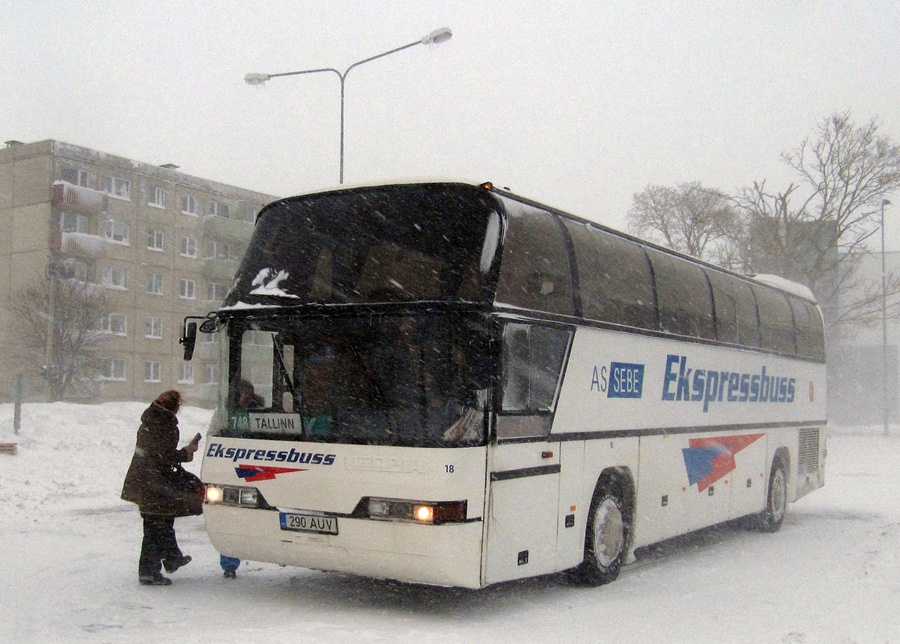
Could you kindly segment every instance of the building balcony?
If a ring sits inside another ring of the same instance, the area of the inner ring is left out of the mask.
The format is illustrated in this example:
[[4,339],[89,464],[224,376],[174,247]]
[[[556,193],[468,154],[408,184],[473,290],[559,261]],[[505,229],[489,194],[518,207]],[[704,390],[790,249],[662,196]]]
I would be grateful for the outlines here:
[[249,222],[209,215],[204,217],[202,223],[202,231],[204,234],[237,240],[246,241],[250,239],[253,231],[254,225]]
[[202,269],[203,276],[208,280],[226,284],[231,284],[237,272],[239,264],[238,260],[210,258],[205,260]]
[[105,256],[106,252],[106,246],[105,239],[100,236],[74,232],[62,232],[59,236],[59,245],[53,249],[62,254],[78,257],[87,258],[101,258]]
[[52,200],[54,204],[67,206],[93,213],[100,213],[108,211],[108,195],[103,192],[57,180],[52,186]]

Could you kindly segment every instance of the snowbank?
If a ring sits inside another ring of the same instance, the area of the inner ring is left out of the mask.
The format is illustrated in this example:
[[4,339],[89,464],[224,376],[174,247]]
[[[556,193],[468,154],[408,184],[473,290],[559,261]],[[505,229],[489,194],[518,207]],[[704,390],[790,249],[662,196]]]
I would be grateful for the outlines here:
[[[561,574],[498,585],[479,591],[423,587],[244,561],[235,581],[224,580],[200,516],[176,521],[179,542],[195,561],[173,575],[173,585],[164,589],[137,585],[137,566],[142,526],[135,507],[118,499],[144,403],[124,403],[89,406],[58,403],[23,405],[21,437],[12,435],[13,405],[0,405],[0,441],[18,441],[17,456],[0,455],[1,542],[0,640],[14,642],[230,642],[302,640],[306,642],[554,642],[877,642],[900,641],[900,508],[900,427],[887,439],[878,427],[831,431],[825,487],[791,506],[780,533],[768,535],[722,525],[645,549],[614,584],[598,588],[576,587]],[[179,413],[182,439],[206,430],[212,412],[186,407]],[[188,468],[199,471],[199,459]]]

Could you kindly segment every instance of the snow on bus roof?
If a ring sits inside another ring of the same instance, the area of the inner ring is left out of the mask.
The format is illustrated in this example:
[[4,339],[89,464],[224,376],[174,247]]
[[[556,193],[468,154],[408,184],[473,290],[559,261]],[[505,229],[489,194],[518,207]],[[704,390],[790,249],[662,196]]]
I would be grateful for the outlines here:
[[809,300],[815,302],[816,300],[812,291],[804,285],[773,274],[757,274],[748,276],[757,281]]
[[270,308],[278,308],[283,305],[277,304],[263,304],[255,303],[257,304],[246,303],[242,301],[239,301],[232,305],[219,307],[218,311],[230,311],[251,309]]

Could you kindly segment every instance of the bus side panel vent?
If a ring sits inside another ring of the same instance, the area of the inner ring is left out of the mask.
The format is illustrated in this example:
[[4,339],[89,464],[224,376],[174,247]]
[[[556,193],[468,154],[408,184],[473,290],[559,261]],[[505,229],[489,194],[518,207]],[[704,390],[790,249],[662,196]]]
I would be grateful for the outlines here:
[[820,432],[818,428],[801,428],[799,432],[798,465],[799,473],[802,474],[818,471],[819,449],[819,442]]

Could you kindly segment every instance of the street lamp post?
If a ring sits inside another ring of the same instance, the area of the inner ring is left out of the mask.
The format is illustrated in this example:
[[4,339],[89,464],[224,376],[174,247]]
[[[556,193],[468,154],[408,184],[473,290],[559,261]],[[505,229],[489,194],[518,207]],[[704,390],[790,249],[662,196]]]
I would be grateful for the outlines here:
[[326,72],[333,72],[339,77],[341,94],[340,109],[340,181],[342,185],[344,181],[344,118],[345,84],[346,77],[353,68],[363,64],[418,45],[430,45],[439,44],[448,40],[453,36],[450,29],[445,27],[434,31],[419,40],[408,44],[356,62],[349,66],[343,73],[333,68],[323,68],[273,74],[255,73],[250,73],[245,76],[245,83],[256,86],[261,85],[270,79],[277,77]]
[[[889,424],[890,416],[888,396],[888,355],[886,299],[887,298],[886,283],[885,235],[884,207],[892,202],[886,199],[881,200],[881,219],[880,223],[881,235],[881,254],[882,308],[882,389],[883,415],[883,432],[886,437],[889,433]],[[896,392],[896,382],[894,386]]]

